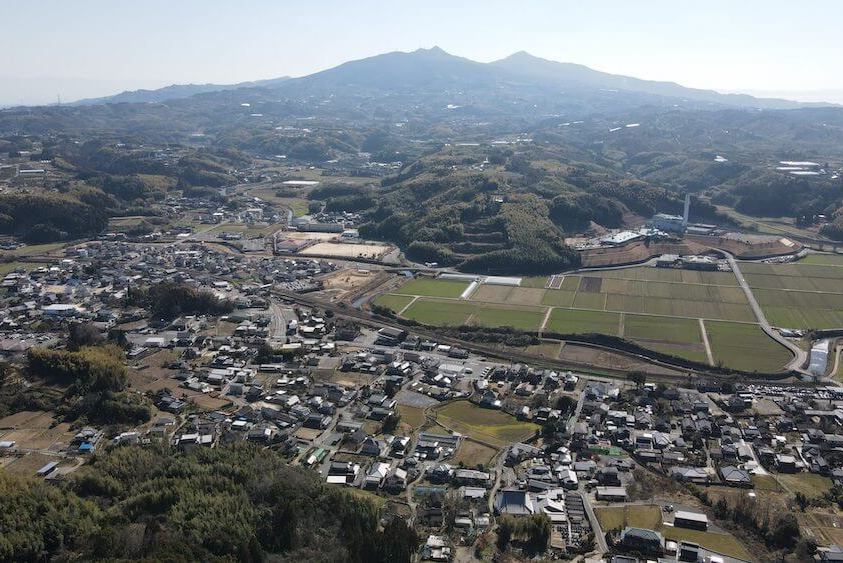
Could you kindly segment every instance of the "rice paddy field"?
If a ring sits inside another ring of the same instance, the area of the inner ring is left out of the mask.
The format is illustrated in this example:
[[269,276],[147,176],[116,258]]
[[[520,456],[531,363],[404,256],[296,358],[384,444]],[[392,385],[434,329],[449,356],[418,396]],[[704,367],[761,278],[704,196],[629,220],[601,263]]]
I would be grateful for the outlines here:
[[764,263],[746,263],[740,266],[770,324],[781,328],[808,329],[843,328],[843,256],[817,254],[809,255],[797,263],[770,264]]
[[532,332],[567,334],[597,333],[624,337],[652,350],[700,362],[756,371],[777,371],[790,359],[789,353],[763,333],[733,273],[634,267],[545,278],[525,278],[521,286],[481,284],[462,298],[470,283],[464,281],[421,278],[409,281],[399,288],[377,298],[376,303],[424,324],[438,326],[472,325],[494,327],[509,327]]

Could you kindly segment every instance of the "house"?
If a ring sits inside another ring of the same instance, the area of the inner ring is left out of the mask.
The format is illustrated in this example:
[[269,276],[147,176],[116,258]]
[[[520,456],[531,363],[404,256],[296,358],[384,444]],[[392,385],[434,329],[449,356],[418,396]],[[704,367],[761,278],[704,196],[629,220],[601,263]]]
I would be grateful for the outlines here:
[[427,540],[422,550],[422,559],[436,561],[449,561],[451,558],[451,549],[447,544],[446,538],[442,536],[437,536],[431,535]]
[[387,476],[383,484],[383,488],[390,492],[397,493],[405,490],[408,482],[408,474],[406,470],[401,468],[396,468]]
[[775,456],[775,460],[778,471],[784,473],[795,473],[799,471],[796,462],[796,458],[792,455],[779,454]]
[[707,516],[704,514],[680,510],[675,513],[674,520],[674,527],[691,529],[703,531],[707,531],[708,523]]
[[362,455],[377,457],[382,456],[386,450],[386,444],[381,440],[376,439],[370,436],[365,438],[361,444],[359,452]]
[[673,467],[671,470],[671,476],[680,481],[698,484],[707,484],[710,480],[710,476],[706,469],[701,467]]
[[622,486],[618,487],[603,486],[597,487],[596,494],[597,500],[604,500],[612,502],[625,502],[628,497],[626,488]]
[[653,530],[641,528],[627,527],[622,531],[620,538],[620,545],[625,549],[642,553],[661,554],[664,548],[665,542],[664,537],[659,533]]
[[534,514],[537,510],[529,493],[525,491],[510,489],[505,489],[498,492],[495,497],[494,504],[494,509],[497,514],[506,514],[518,516],[525,516]]
[[323,430],[329,427],[331,422],[331,418],[332,417],[316,413],[311,413],[305,420],[303,424],[306,428],[316,429]]
[[741,487],[752,487],[752,482],[750,474],[746,471],[730,465],[722,466],[719,470],[721,478],[726,485]]
[[389,474],[390,468],[390,464],[381,462],[373,464],[365,478],[364,483],[365,488],[372,489],[376,489],[380,487]]

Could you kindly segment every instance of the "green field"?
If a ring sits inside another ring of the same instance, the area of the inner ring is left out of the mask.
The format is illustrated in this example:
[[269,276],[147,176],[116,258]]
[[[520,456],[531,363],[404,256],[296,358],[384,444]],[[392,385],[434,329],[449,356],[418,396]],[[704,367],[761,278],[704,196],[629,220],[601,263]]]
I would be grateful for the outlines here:
[[537,308],[517,307],[509,307],[486,305],[476,309],[474,314],[470,320],[470,324],[476,324],[481,326],[500,327],[507,326],[522,330],[535,332],[539,329],[545,315],[545,310]]
[[783,347],[776,343],[755,325],[710,321],[706,321],[706,328],[714,356],[715,362],[721,362],[726,366],[749,371],[775,371],[781,369],[791,358],[790,353]]
[[481,408],[468,401],[451,402],[436,410],[436,418],[447,426],[477,440],[494,444],[518,442],[532,436],[538,428],[536,424],[520,421],[508,414],[498,410]]
[[[449,326],[470,325],[513,328],[534,332],[540,330],[546,316],[545,332],[563,334],[599,333],[627,338],[649,349],[703,363],[709,363],[698,319],[704,319],[710,336],[713,360],[729,367],[753,371],[778,371],[789,360],[789,353],[765,335],[755,323],[755,317],[733,274],[729,272],[705,272],[636,267],[581,275],[566,275],[562,286],[573,289],[544,289],[541,278],[528,278],[530,287],[480,284],[467,301],[458,298],[469,284],[463,281],[428,279],[413,279],[391,294],[380,296],[375,303],[399,311],[406,307],[402,316],[429,325]],[[817,298],[790,294],[788,304],[808,305],[818,303]],[[762,290],[758,299],[761,304],[778,297],[774,290]],[[797,315],[795,307],[782,307],[781,315]],[[843,323],[843,293],[840,297],[840,318]],[[419,296],[412,304],[410,296]]]
[[30,271],[40,266],[39,264],[14,261],[10,262],[0,263],[0,276],[4,276],[16,270],[20,269]]
[[747,263],[740,266],[768,320],[772,325],[784,328],[818,329],[843,327],[843,256],[829,255],[810,255],[798,263],[777,264]]
[[396,312],[400,312],[405,307],[415,299],[411,296],[392,294],[384,294],[377,297],[374,302],[379,306],[386,307]]
[[521,287],[532,288],[544,288],[548,280],[548,277],[523,277],[521,283]]
[[656,317],[637,315],[626,315],[624,319],[624,336],[635,341],[642,346],[664,353],[670,354],[705,363],[707,360],[698,320],[689,319]]
[[591,333],[599,333],[613,335],[617,335],[619,330],[620,315],[616,313],[611,313],[595,311],[587,311],[560,309],[554,309],[551,313],[546,326],[546,331],[562,334]]
[[448,300],[441,300],[421,298],[416,301],[404,312],[403,316],[423,324],[435,326],[460,326],[465,324],[469,316],[477,309],[477,305],[466,301]]
[[408,295],[414,295],[430,297],[458,298],[468,286],[468,282],[453,280],[447,280],[419,278],[408,282],[392,293]]
[[799,264],[824,265],[843,266],[843,255],[833,254],[809,254],[799,261]]

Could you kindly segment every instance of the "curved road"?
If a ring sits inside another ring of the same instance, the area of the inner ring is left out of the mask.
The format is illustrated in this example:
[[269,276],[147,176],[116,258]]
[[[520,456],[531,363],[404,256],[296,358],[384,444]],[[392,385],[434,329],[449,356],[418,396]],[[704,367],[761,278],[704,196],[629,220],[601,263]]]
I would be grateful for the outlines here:
[[792,342],[784,337],[776,330],[771,326],[751,290],[748,283],[741,271],[737,261],[731,253],[721,250],[725,255],[740,285],[744,292],[762,330],[774,340],[787,348],[794,354],[794,358],[788,363],[787,368],[805,375],[811,375],[808,371],[801,366],[807,364],[808,353]]

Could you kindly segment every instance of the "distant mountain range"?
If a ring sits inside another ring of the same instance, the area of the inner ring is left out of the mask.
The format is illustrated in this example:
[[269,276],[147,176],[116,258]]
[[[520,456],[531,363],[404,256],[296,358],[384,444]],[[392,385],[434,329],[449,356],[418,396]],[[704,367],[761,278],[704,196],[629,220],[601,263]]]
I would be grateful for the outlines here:
[[213,84],[196,84],[172,85],[153,90],[143,89],[127,91],[114,95],[102,97],[82,99],[70,104],[75,106],[126,103],[151,103],[186,98],[199,94],[232,90],[243,88],[264,87],[270,88],[278,85],[289,79],[289,77],[281,77],[273,79],[245,82],[227,85]]
[[409,52],[393,52],[344,63],[336,67],[299,78],[280,78],[227,85],[207,84],[174,85],[155,90],[137,90],[106,97],[81,100],[72,105],[160,102],[190,97],[199,94],[245,89],[276,90],[285,95],[320,94],[336,94],[391,95],[427,91],[458,92],[463,94],[482,91],[521,94],[531,90],[575,98],[591,96],[612,96],[623,105],[684,105],[776,109],[787,109],[834,105],[826,103],[806,103],[774,98],[759,98],[743,94],[723,94],[715,91],[689,88],[670,82],[651,81],[597,71],[582,65],[556,62],[536,57],[523,51],[487,64],[452,55],[437,47]]

